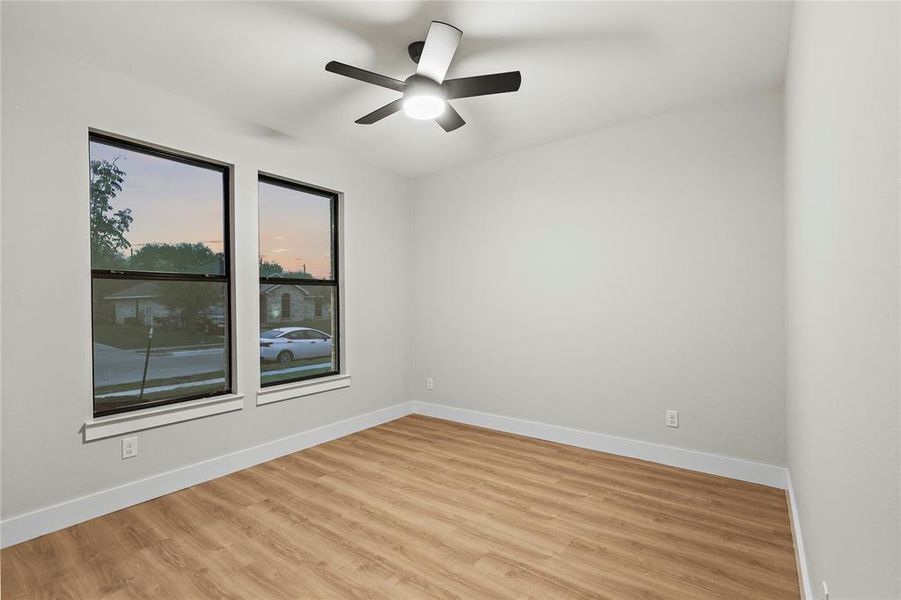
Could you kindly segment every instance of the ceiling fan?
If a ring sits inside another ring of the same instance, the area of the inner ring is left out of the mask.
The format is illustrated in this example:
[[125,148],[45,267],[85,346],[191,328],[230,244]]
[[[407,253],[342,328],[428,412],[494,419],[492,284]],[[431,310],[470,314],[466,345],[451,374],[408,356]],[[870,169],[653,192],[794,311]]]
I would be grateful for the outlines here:
[[418,65],[415,73],[403,81],[334,61],[329,62],[325,67],[327,71],[397,91],[403,93],[402,97],[356,120],[357,124],[372,124],[402,109],[410,117],[416,119],[433,119],[448,133],[466,123],[447,100],[517,91],[521,83],[521,72],[517,71],[454,79],[444,79],[463,32],[447,23],[432,21],[426,39],[427,40],[411,43],[408,48],[409,57]]

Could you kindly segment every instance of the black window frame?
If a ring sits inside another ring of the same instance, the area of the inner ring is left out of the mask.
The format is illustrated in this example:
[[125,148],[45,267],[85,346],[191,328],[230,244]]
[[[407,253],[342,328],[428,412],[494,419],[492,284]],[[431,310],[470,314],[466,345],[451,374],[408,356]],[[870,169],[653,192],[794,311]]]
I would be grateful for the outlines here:
[[233,314],[231,309],[233,295],[231,227],[231,167],[227,164],[199,158],[172,150],[155,147],[149,144],[121,138],[105,133],[89,131],[87,144],[94,142],[214,171],[221,172],[223,187],[223,274],[184,273],[107,269],[91,269],[91,312],[92,346],[94,338],[93,300],[94,282],[99,279],[118,280],[203,282],[210,283],[224,283],[226,288],[224,314],[226,320],[225,335],[226,371],[226,389],[162,400],[150,401],[134,405],[107,409],[98,411],[96,406],[94,372],[94,353],[92,348],[92,413],[95,418],[226,395],[234,394]]
[[[328,372],[263,383],[261,371],[259,379],[261,388],[272,387],[340,375],[342,371],[341,320],[340,300],[341,296],[341,286],[339,268],[339,201],[340,193],[264,172],[258,172],[258,212],[262,209],[259,194],[260,184],[263,183],[330,199],[330,231],[331,279],[276,277],[259,277],[259,285],[292,285],[305,286],[330,287],[333,292],[332,314],[334,322],[334,330],[331,336],[334,352],[334,369]],[[257,327],[262,334],[261,322]]]

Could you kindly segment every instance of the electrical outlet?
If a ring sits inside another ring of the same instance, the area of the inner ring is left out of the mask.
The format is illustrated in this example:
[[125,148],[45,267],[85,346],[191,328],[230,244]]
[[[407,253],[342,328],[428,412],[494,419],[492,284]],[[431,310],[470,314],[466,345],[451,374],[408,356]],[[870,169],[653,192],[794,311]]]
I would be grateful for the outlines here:
[[426,377],[426,389],[429,390],[434,390],[434,381],[433,377]]
[[124,438],[121,441],[122,460],[123,459],[134,457],[138,455],[138,440],[136,436],[132,437]]
[[679,426],[679,418],[677,410],[666,410],[666,414],[665,423],[667,427],[678,428]]

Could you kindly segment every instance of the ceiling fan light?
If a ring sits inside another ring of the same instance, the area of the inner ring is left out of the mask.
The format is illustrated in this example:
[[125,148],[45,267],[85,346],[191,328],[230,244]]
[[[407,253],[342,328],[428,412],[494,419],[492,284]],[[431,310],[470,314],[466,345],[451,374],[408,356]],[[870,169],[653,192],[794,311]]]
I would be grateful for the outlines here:
[[403,109],[406,115],[415,119],[433,119],[443,114],[447,103],[440,97],[432,95],[416,95],[405,98],[403,102]]

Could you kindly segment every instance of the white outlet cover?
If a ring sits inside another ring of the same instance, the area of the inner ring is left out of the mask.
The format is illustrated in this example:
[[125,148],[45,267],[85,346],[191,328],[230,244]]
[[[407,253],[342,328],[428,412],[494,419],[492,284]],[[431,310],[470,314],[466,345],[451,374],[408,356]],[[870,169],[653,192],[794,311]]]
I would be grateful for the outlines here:
[[426,380],[426,389],[429,390],[433,390],[434,388],[434,379],[431,377],[427,377]]
[[138,455],[138,441],[136,436],[126,438],[121,439],[121,445],[122,459],[127,459]]
[[666,410],[666,416],[665,423],[667,427],[678,428],[679,426],[679,418],[678,411],[674,410]]

